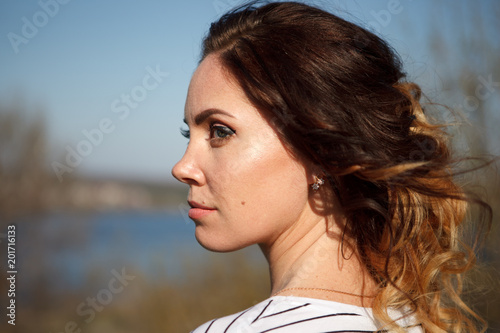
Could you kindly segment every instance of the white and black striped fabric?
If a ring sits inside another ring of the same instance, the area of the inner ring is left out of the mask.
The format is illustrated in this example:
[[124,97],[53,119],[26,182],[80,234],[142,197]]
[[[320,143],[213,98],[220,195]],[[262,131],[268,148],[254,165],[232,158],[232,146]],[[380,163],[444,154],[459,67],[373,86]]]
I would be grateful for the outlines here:
[[[190,333],[263,333],[267,332],[276,333],[312,333],[341,332],[345,333],[352,332],[384,332],[375,322],[371,309],[331,301],[292,296],[274,296],[244,311],[207,322]],[[398,319],[398,325],[405,327],[408,333],[419,333],[423,332],[420,326],[413,323],[411,318]],[[400,312],[394,311],[389,314],[395,319],[403,317]]]

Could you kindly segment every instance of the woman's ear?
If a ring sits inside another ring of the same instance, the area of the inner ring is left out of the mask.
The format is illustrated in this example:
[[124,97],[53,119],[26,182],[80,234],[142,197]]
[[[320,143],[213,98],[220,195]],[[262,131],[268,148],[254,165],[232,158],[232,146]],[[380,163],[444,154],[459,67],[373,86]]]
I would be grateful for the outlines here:
[[317,178],[317,173],[309,171],[307,171],[307,182],[309,185],[310,187],[315,181],[316,176]]

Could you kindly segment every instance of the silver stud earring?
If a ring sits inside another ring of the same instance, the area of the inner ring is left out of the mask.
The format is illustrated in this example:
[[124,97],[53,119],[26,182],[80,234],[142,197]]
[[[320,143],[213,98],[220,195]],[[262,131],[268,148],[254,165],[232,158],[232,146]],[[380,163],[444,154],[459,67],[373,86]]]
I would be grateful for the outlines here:
[[322,178],[315,176],[315,182],[311,185],[313,190],[316,191],[320,188],[320,186],[324,184],[324,180]]

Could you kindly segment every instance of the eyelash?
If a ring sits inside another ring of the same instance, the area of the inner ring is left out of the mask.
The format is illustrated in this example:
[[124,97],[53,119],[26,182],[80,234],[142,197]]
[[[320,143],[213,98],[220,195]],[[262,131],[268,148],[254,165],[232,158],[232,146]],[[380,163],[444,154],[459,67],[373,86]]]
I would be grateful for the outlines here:
[[[226,126],[220,125],[211,124],[210,127],[210,140],[214,140],[220,143],[221,141],[229,139],[234,133],[235,135],[235,131],[230,128]],[[188,139],[190,139],[190,130],[188,129],[186,130],[181,128],[180,131],[183,136]],[[219,134],[222,132],[224,136],[220,137],[216,137],[214,136],[216,132],[219,132]]]
[[190,131],[189,129],[185,130],[187,129],[182,129],[181,127],[180,131],[182,136],[183,136],[187,139],[191,138],[190,137]]

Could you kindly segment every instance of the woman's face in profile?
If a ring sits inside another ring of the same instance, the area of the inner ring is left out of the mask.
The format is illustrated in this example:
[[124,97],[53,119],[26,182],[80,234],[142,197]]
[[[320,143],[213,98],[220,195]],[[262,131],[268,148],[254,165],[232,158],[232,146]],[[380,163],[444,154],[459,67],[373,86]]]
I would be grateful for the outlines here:
[[268,244],[300,218],[308,200],[308,183],[312,183],[304,165],[289,154],[268,122],[248,100],[239,85],[224,71],[216,55],[209,55],[202,62],[192,77],[185,106],[185,120],[189,127],[189,143],[183,158],[174,166],[172,173],[179,180],[190,186],[188,201],[193,208],[189,214],[196,224],[195,235],[200,244],[213,251],[231,251],[256,243]]

